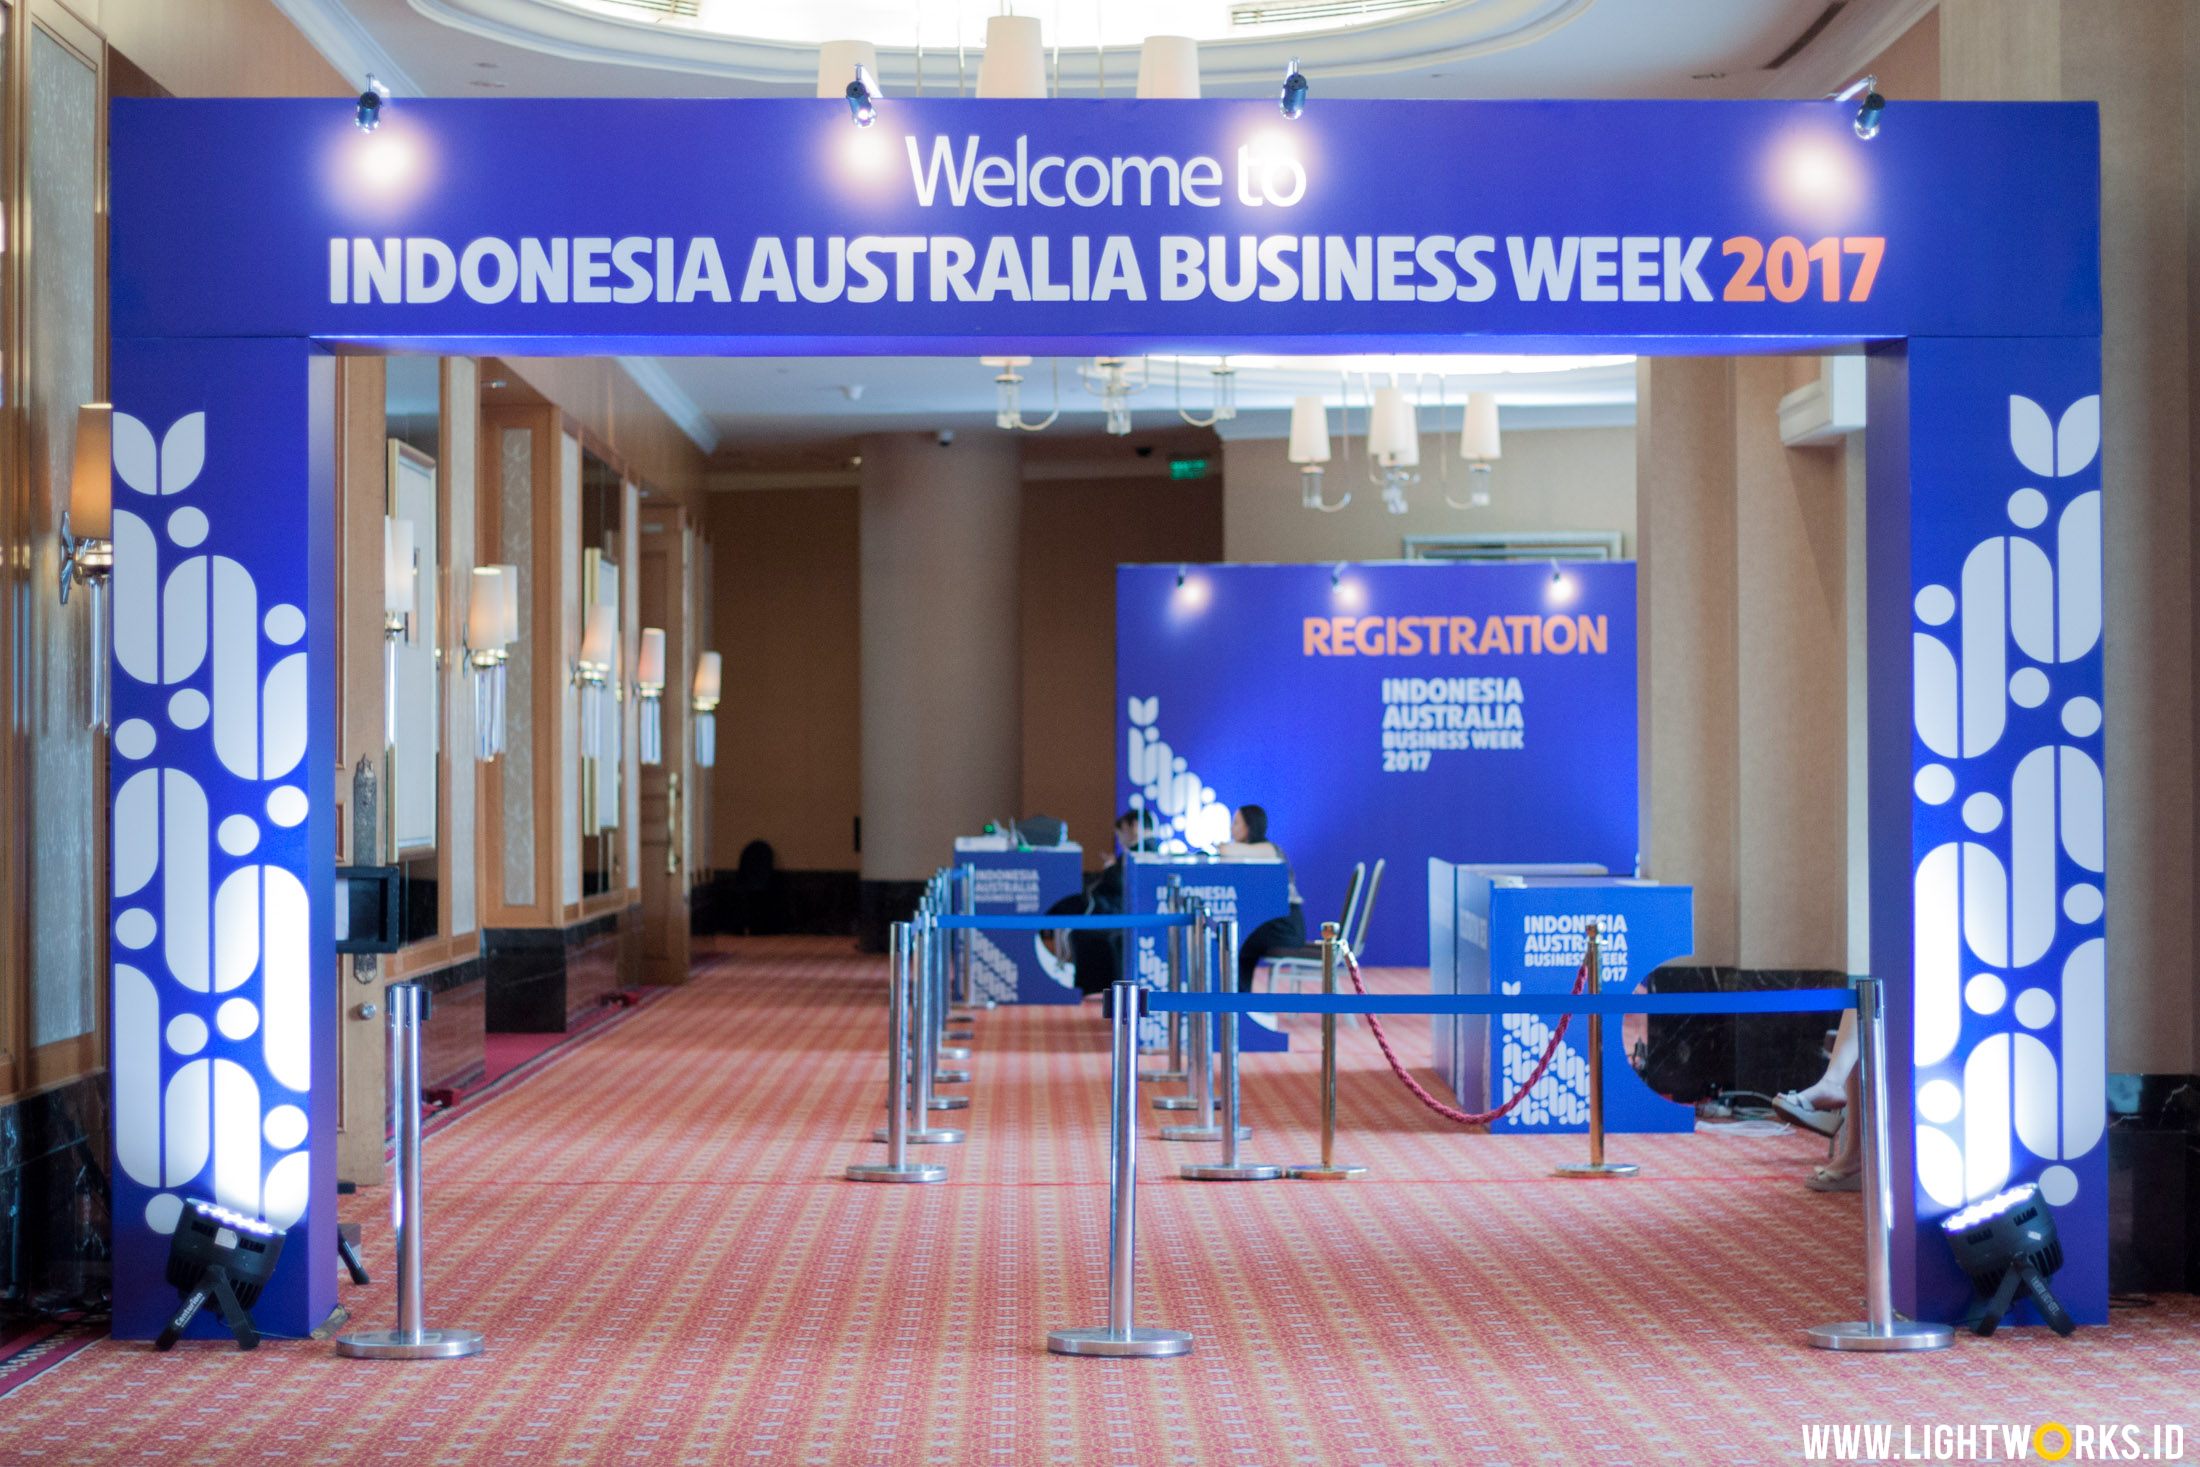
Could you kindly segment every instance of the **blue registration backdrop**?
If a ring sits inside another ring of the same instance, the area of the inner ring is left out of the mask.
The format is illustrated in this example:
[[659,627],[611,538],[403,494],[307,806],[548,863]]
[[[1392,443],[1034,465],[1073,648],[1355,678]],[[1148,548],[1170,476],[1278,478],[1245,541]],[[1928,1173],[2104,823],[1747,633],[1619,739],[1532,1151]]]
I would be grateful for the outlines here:
[[[966,850],[959,843],[954,858],[956,865],[974,867],[975,911],[981,915],[1035,915],[1044,913],[1056,902],[1082,890],[1082,848],[1076,845],[1026,850]],[[1058,960],[1047,950],[1042,932],[976,929],[969,932],[974,996],[980,1002],[1060,1005],[1081,1003],[1073,965]]]
[[1126,566],[1117,571],[1119,805],[1155,809],[1173,837],[1199,849],[1229,838],[1230,811],[1249,802],[1269,811],[1269,835],[1294,864],[1310,934],[1340,914],[1353,865],[1387,860],[1364,958],[1379,965],[1429,962],[1420,881],[1431,857],[1482,863],[1584,862],[1631,873],[1637,848],[1635,572],[1632,562],[1495,565],[1406,562],[1338,567],[1299,565]]

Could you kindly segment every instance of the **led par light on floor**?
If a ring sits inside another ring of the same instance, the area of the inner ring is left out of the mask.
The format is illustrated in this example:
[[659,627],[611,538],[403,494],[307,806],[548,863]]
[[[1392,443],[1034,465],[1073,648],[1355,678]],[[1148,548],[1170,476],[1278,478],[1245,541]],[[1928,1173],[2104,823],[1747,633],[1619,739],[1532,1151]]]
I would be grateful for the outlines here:
[[2075,1323],[2053,1295],[2046,1280],[2062,1266],[2063,1255],[2052,1213],[2035,1184],[2027,1183],[1949,1215],[1941,1224],[1954,1256],[1976,1290],[1974,1333],[1990,1338],[2013,1303],[2021,1286],[2047,1324],[2063,1337],[2074,1333]]
[[155,1340],[157,1350],[171,1350],[202,1306],[213,1300],[242,1350],[253,1350],[261,1340],[248,1312],[275,1271],[286,1234],[263,1220],[248,1217],[204,1200],[187,1200],[173,1233],[166,1277],[182,1296],[182,1304]]

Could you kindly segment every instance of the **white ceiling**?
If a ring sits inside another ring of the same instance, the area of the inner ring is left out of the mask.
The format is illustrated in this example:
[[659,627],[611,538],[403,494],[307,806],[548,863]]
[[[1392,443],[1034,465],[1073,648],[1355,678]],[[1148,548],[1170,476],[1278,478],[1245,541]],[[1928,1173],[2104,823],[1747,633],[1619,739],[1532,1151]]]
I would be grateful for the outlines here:
[[[1284,58],[1297,54],[1316,96],[1415,98],[1816,96],[1844,82],[1934,5],[1929,0],[1722,0],[1455,0],[1321,33],[1202,42],[1203,90],[1214,97],[1272,93]],[[830,24],[909,22],[860,36],[878,45],[886,91],[906,95],[914,83],[916,22],[923,15],[925,93],[949,96],[955,87],[954,21],[960,7],[966,44],[977,41],[992,0],[706,0],[700,26],[625,19],[618,0],[274,0],[340,70],[358,77],[372,71],[402,96],[789,96],[814,90],[815,44],[797,39]],[[802,443],[869,431],[990,425],[994,406],[993,372],[972,359],[628,359],[633,376],[702,447]],[[1634,372],[1628,359],[1552,364],[1484,361],[1443,365],[1446,400],[1469,389],[1497,391],[1508,428],[1633,421]],[[1045,44],[1059,43],[1062,93],[1097,94],[1094,16],[1128,27],[1171,16],[1171,31],[1213,27],[1224,7],[1201,0],[1018,0],[1014,8],[1040,18]],[[1237,380],[1241,415],[1225,435],[1281,435],[1291,394],[1318,390],[1337,403],[1336,360],[1246,369]],[[1157,364],[1151,388],[1131,400],[1135,423],[1178,423],[1172,374]],[[1094,431],[1100,412],[1065,360],[1062,430]],[[1054,405],[1050,362],[1026,368],[1025,416],[1036,420]],[[1136,54],[1120,46],[1105,57],[1109,95],[1129,95]],[[1203,418],[1212,400],[1201,369],[1186,370],[1185,409]],[[1832,8],[1834,15],[1779,69],[1767,67]],[[1434,427],[1437,380],[1423,375],[1424,420]],[[964,70],[974,85],[978,55],[971,43]],[[1385,371],[1388,363],[1358,362],[1355,370]]]

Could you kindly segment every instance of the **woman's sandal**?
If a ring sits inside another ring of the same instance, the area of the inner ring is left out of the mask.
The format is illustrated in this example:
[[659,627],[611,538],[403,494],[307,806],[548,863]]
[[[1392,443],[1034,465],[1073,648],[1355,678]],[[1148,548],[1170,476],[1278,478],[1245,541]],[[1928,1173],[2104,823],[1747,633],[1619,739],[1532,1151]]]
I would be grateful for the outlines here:
[[1836,1133],[1842,1122],[1844,1107],[1840,1109],[1820,1109],[1815,1107],[1799,1092],[1787,1092],[1771,1098],[1772,1109],[1784,1119],[1828,1137]]
[[1805,1179],[1805,1186],[1811,1190],[1823,1193],[1847,1193],[1860,1192],[1862,1188],[1861,1170],[1841,1172],[1829,1167],[1821,1166],[1815,1168],[1810,1176]]

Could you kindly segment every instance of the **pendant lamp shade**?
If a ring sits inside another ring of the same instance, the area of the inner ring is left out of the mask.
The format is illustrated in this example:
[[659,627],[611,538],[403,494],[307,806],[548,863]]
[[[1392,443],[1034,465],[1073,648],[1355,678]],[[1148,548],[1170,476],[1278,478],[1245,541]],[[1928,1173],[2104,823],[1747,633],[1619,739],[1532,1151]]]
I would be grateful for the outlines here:
[[1460,449],[1463,457],[1474,460],[1493,460],[1501,457],[1498,405],[1494,393],[1482,392],[1470,394],[1466,404]]
[[977,94],[980,99],[1034,99],[1046,96],[1045,67],[1040,22],[1036,17],[999,15],[987,18],[986,44],[979,68]]
[[1136,95],[1140,99],[1197,99],[1201,97],[1198,46],[1194,38],[1182,36],[1148,36],[1141,45]]
[[502,572],[500,566],[475,567],[471,573],[471,591],[467,619],[467,641],[471,650],[484,652],[501,648],[504,644],[504,608],[501,588]]
[[1418,434],[1414,409],[1402,390],[1394,385],[1374,389],[1367,443],[1369,458],[1383,468],[1409,468],[1418,466]]
[[385,613],[394,616],[409,616],[415,611],[414,594],[414,525],[408,520],[386,517],[384,523]]
[[79,407],[69,501],[70,527],[75,537],[105,540],[112,538],[112,474],[111,405],[91,404]]
[[661,689],[665,681],[665,632],[659,628],[643,628],[637,664],[636,681],[644,687]]
[[520,610],[520,584],[518,566],[508,563],[499,563],[493,568],[500,573],[497,585],[501,614],[499,644],[506,646],[521,639],[522,625]]
[[836,40],[820,43],[815,95],[821,99],[842,100],[859,64],[865,68],[874,80],[874,89],[883,96],[883,88],[877,87],[878,65],[875,46],[871,42],[856,40]]
[[1331,459],[1331,445],[1323,400],[1317,395],[1304,395],[1294,398],[1287,459],[1294,464],[1321,464]]

